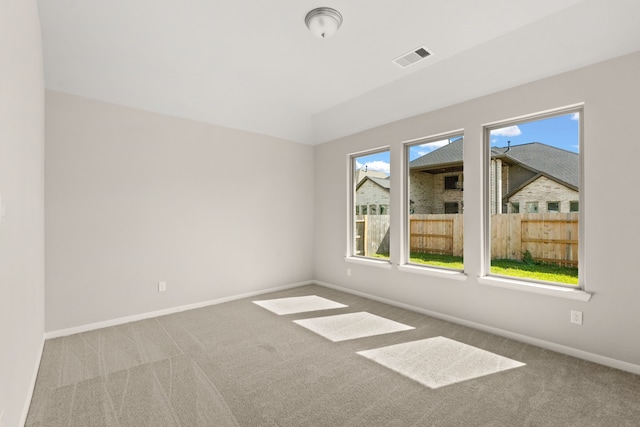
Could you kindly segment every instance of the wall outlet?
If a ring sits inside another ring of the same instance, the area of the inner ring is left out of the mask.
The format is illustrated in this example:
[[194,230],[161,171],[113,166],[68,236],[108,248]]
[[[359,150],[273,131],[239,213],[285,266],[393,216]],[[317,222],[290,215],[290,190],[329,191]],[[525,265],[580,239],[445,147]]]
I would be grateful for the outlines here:
[[346,272],[347,276],[351,276],[352,274],[352,273],[350,268],[347,268]]
[[165,292],[166,290],[167,283],[164,281],[160,281],[162,282],[158,282],[158,292]]
[[574,310],[571,310],[570,315],[570,322],[574,324],[582,325],[583,323],[583,312]]
[[3,423],[2,424],[2,419],[4,412],[4,410],[0,410],[0,427],[2,427]]

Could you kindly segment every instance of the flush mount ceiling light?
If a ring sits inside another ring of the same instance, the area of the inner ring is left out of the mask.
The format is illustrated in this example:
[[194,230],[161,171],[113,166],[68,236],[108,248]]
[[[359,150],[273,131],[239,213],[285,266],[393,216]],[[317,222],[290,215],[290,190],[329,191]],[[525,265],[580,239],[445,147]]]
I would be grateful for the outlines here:
[[334,9],[326,7],[319,7],[308,12],[305,18],[305,24],[314,35],[319,38],[327,38],[333,35],[341,26],[343,19],[341,14]]

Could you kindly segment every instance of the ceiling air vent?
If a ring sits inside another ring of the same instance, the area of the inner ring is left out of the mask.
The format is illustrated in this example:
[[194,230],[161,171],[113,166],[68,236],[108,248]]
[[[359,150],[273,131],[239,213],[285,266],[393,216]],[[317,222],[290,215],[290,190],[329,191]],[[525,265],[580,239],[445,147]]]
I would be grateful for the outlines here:
[[403,69],[418,62],[432,55],[432,53],[428,51],[426,47],[422,46],[391,61]]

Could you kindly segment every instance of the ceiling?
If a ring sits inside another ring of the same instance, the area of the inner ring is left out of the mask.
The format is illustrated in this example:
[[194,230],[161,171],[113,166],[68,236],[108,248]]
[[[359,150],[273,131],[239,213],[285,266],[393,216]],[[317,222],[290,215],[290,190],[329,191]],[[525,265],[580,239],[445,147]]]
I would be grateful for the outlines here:
[[[113,103],[310,144],[320,143],[365,129],[607,59],[640,50],[640,0],[330,0],[323,2],[304,0],[38,0],[43,39],[46,88]],[[304,24],[305,13],[318,6],[330,6],[340,11],[345,19],[341,28],[332,38],[324,40],[313,37]],[[435,54],[422,62],[401,70],[392,60],[424,44]]]

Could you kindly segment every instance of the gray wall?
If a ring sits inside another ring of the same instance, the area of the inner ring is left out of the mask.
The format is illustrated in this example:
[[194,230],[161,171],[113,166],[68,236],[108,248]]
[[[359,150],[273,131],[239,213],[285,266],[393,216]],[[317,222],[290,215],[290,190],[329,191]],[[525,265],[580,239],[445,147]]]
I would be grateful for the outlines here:
[[[53,331],[306,281],[313,278],[313,147],[259,135],[113,105],[66,94],[48,91],[46,95],[46,331]],[[158,281],[167,281],[167,292],[157,293]]]
[[[316,200],[315,268],[317,280],[465,320],[640,366],[640,342],[637,338],[640,327],[640,284],[638,280],[636,242],[640,241],[640,228],[637,224],[638,202],[628,198],[628,187],[640,185],[640,146],[637,142],[635,127],[640,96],[640,52],[609,61],[382,126],[316,146]],[[584,204],[580,207],[585,216],[584,261],[586,290],[595,294],[588,303],[480,285],[477,279],[481,271],[482,189],[481,179],[482,125],[584,102]],[[348,154],[389,144],[391,148],[391,194],[401,194],[401,181],[397,179],[402,159],[402,141],[448,132],[465,128],[465,226],[465,270],[468,276],[465,282],[404,272],[397,269],[399,248],[400,200],[392,196],[391,243],[392,270],[345,262],[347,221],[346,206],[348,188],[345,179],[345,160]],[[584,311],[584,325],[578,326],[568,323],[571,308]],[[627,209],[617,209],[621,201],[630,204]],[[346,268],[351,268],[352,276],[346,276]]]
[[25,415],[43,340],[44,324],[44,198],[43,170],[44,154],[44,88],[39,20],[35,0],[9,0],[0,2],[0,195],[4,209],[4,217],[0,211],[0,413],[4,410],[2,426],[18,426]]

